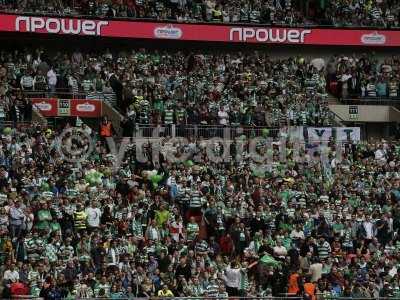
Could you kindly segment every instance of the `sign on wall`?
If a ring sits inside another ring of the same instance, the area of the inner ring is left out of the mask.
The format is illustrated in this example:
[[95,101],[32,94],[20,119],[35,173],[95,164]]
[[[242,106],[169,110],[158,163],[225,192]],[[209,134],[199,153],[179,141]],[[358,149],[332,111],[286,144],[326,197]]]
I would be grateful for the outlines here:
[[57,116],[58,112],[58,99],[52,98],[46,99],[38,98],[34,98],[33,100],[32,98],[32,103],[33,109],[39,110],[41,114],[46,117],[55,116]]
[[64,116],[83,117],[92,117],[94,118],[102,116],[102,100],[72,99],[54,99],[37,98],[32,100],[33,107],[39,111],[43,116],[48,117]]
[[84,100],[74,99],[70,101],[71,105],[71,113],[70,111],[71,116],[86,117],[97,117],[101,116],[102,106],[102,101],[94,100]]
[[349,105],[349,119],[353,120],[357,120],[359,115],[357,114],[359,114],[358,110],[358,106],[356,105]]
[[236,43],[286,44],[358,46],[365,46],[369,47],[384,46],[396,47],[400,46],[400,30],[339,29],[303,28],[256,26],[193,24],[145,22],[118,20],[111,20],[33,16],[6,14],[0,14],[0,31],[7,32],[16,32],[48,34],[130,38],[135,39],[163,39],[189,41],[225,42]]
[[58,116],[70,116],[70,101],[72,100],[66,99],[59,99],[58,102]]

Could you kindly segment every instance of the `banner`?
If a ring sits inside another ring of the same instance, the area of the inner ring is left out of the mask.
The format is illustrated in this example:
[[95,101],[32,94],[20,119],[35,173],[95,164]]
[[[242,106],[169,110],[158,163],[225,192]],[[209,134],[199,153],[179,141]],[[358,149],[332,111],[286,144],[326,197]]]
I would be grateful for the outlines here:
[[48,117],[64,116],[69,117],[69,116],[78,117],[97,118],[102,116],[102,100],[71,99],[58,99],[54,98],[50,99],[42,98],[31,99],[33,107],[39,111],[43,116]]
[[332,134],[332,128],[328,127],[323,128],[319,128],[309,127],[311,128],[307,128],[308,132],[308,138],[309,142],[318,142],[322,141],[326,142],[327,141],[331,138]]
[[96,100],[82,100],[74,99],[72,100],[71,101],[71,116],[84,117],[101,117],[102,113],[102,101]]
[[72,18],[49,17],[0,14],[0,32],[16,32],[88,36],[142,39],[163,39],[189,41],[248,43],[322,45],[359,46],[385,46],[396,47],[400,46],[400,30],[339,29],[267,27],[255,26],[190,24],[107,20]]
[[332,136],[336,137],[336,140],[341,141],[361,141],[361,132],[359,127],[323,127],[325,128],[307,127],[307,136],[303,137],[306,139],[308,138],[308,142],[312,143],[321,141],[325,142],[329,140]]
[[354,141],[360,141],[361,136],[360,129],[359,127],[338,127],[336,128],[337,138],[338,140],[343,141],[349,140]]
[[32,101],[32,107],[40,112],[44,117],[57,116],[58,114],[58,100],[54,98],[45,99],[39,98],[33,98]]

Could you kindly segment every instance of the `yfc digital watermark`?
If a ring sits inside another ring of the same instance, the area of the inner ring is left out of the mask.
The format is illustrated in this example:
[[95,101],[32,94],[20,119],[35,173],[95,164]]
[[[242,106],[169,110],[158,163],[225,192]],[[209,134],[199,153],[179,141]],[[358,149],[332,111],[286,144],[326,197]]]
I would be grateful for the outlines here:
[[[278,162],[283,165],[289,161],[301,163],[305,161],[316,163],[321,162],[325,167],[333,158],[339,164],[343,157],[343,141],[325,140],[315,140],[308,142],[296,136],[280,137],[276,139],[269,137],[241,138],[234,139],[215,137],[199,141],[198,143],[191,141],[184,137],[162,138],[125,137],[117,140],[110,136],[101,142],[107,147],[112,157],[113,170],[117,171],[126,158],[128,152],[134,150],[135,160],[141,163],[152,162],[157,163],[161,154],[168,163],[184,163],[189,160],[197,164],[240,162],[252,163],[263,168],[274,165]],[[96,140],[92,138],[90,134],[81,128],[68,128],[57,137],[56,148],[64,161],[80,164],[88,161],[96,146]]]
[[72,127],[67,129],[63,130],[56,140],[56,148],[62,159],[65,161],[73,163],[80,163],[88,160],[89,156],[93,153],[95,145],[95,140],[91,137],[89,133],[81,128]]

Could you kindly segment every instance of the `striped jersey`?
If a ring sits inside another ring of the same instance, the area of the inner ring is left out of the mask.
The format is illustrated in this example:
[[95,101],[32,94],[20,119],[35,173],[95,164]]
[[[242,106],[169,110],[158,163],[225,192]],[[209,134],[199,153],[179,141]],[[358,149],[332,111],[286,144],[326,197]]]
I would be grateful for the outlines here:
[[381,19],[382,15],[381,14],[381,10],[377,7],[375,7],[371,9],[371,16],[376,20],[377,20]]
[[199,252],[205,252],[207,251],[209,246],[207,242],[204,240],[199,241],[201,242],[196,243],[195,250]]
[[176,113],[176,118],[177,122],[181,124],[185,122],[186,116],[186,110],[182,108],[182,109],[177,110]]
[[200,192],[196,189],[190,192],[190,199],[189,206],[192,208],[200,208],[202,205],[202,201]]
[[211,282],[206,286],[205,293],[210,297],[217,297],[218,295],[219,288],[218,284],[214,281],[215,282]]
[[391,244],[393,245],[387,244],[384,249],[384,252],[388,255],[393,255],[397,252],[396,249],[395,245]]
[[53,263],[57,261],[58,260],[57,251],[57,250],[53,244],[47,244],[45,247],[45,252],[46,256],[49,260],[50,263]]
[[241,275],[240,279],[239,290],[243,291],[247,291],[249,289],[250,285],[248,278],[248,277],[246,269],[241,269]]
[[398,83],[393,81],[389,83],[389,96],[392,97],[397,97],[398,95]]
[[186,231],[187,229],[187,239],[190,240],[194,240],[197,236],[199,232],[199,227],[197,223],[189,223],[187,226]]
[[188,288],[191,296],[199,296],[203,295],[204,291],[204,290],[201,285],[190,285]]
[[376,88],[375,84],[371,83],[369,83],[366,88],[367,96],[370,97],[375,97],[377,96],[376,92]]
[[168,124],[173,124],[174,118],[174,110],[168,109],[166,111],[165,109],[164,122],[164,123],[170,125]]
[[330,251],[331,253],[331,248],[328,242],[326,241],[322,244],[318,244],[317,249],[318,247],[318,255],[320,259],[324,259],[328,257],[329,257]]
[[77,79],[71,76],[70,78],[69,76],[68,84],[71,89],[71,90],[73,93],[77,93],[79,90],[79,85]]
[[88,79],[86,79],[81,82],[82,88],[84,92],[89,92],[93,86],[93,84],[92,80]]
[[[102,296],[102,295],[107,297],[109,295],[110,289],[110,285],[107,283],[103,284],[99,283],[94,288],[94,293],[96,297]],[[101,290],[105,291],[104,292],[104,294],[100,293]]]
[[71,188],[67,188],[65,192],[65,195],[70,198],[74,198],[78,196],[79,195],[79,191],[73,188],[69,189]]
[[32,88],[34,83],[34,78],[32,76],[28,75],[23,75],[25,76],[22,76],[20,83],[23,88]]
[[190,200],[189,196],[190,192],[190,189],[185,187],[183,188],[178,186],[177,193],[177,198],[182,202],[189,202]]
[[132,227],[132,232],[135,237],[143,237],[143,229],[141,221],[137,220],[133,220],[132,222],[131,229]]
[[48,199],[50,199],[54,197],[54,193],[47,191],[42,193],[43,198]]

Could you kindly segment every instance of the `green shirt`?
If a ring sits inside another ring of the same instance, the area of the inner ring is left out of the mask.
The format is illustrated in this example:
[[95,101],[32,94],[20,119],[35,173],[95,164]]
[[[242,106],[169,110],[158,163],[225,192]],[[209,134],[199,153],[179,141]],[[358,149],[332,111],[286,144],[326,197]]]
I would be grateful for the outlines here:
[[164,112],[164,102],[161,100],[155,100],[153,106],[155,110],[160,112]]
[[332,228],[333,226],[333,230],[335,233],[339,233],[344,229],[344,225],[341,223],[333,223]]
[[158,211],[158,209],[155,213],[155,219],[158,226],[161,227],[168,221],[169,217],[170,214],[168,210]]
[[199,227],[197,223],[189,223],[187,226],[187,239],[190,240],[194,240],[198,234],[199,232]]
[[53,244],[48,244],[45,246],[45,250],[46,256],[49,260],[50,263],[53,263],[57,261],[58,260],[57,251]]
[[38,220],[39,220],[36,225],[37,228],[41,230],[44,230],[49,229],[49,222],[47,222],[52,220],[52,218],[51,214],[49,210],[40,210],[38,213]]
[[102,289],[105,291],[105,292],[103,296],[108,297],[109,297],[110,293],[110,285],[108,283],[102,284],[103,283],[98,283],[94,288],[94,293],[96,297],[102,296],[99,294]]

